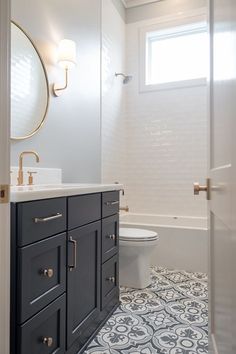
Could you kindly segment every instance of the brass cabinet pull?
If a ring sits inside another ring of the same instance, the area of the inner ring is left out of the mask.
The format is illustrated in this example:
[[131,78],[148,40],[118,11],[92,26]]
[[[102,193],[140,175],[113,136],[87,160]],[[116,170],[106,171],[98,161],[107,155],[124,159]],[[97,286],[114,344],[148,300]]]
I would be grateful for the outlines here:
[[110,234],[112,235],[107,235],[107,239],[108,238],[111,240],[115,240],[116,239],[116,235],[114,234]]
[[115,283],[115,277],[110,277],[106,279],[106,280],[110,282]]
[[42,273],[45,277],[52,278],[54,274],[54,273],[53,269],[49,268],[50,269],[44,269],[42,272]]
[[76,269],[77,265],[77,241],[75,240],[71,237],[69,239],[69,243],[70,241],[73,245],[74,250],[73,257],[73,265],[69,265],[70,272],[71,271],[73,271],[71,270]]
[[43,337],[42,339],[42,343],[46,345],[48,347],[52,347],[53,343],[53,338],[51,337]]
[[61,218],[63,215],[61,213],[57,213],[57,214],[47,217],[42,217],[44,218],[38,217],[37,217],[33,219],[35,223],[42,223],[57,219]]
[[119,201],[109,201],[105,203],[105,205],[110,206],[111,206],[119,204]]

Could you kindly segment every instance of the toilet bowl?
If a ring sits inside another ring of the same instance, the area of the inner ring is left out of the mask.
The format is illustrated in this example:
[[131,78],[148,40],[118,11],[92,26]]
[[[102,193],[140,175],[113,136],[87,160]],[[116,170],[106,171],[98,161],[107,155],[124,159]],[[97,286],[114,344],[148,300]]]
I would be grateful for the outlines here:
[[153,249],[157,246],[157,243],[159,238],[156,232],[148,230],[132,228],[120,228],[120,270],[119,274],[120,284],[122,286],[140,289],[145,288],[150,285],[151,281],[150,272],[150,260]]

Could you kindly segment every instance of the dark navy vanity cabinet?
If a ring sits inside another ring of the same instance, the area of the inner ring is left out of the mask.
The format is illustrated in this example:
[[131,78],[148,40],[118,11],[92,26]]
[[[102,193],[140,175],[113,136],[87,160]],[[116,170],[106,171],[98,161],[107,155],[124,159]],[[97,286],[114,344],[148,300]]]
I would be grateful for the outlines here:
[[11,208],[12,227],[11,260],[11,354],[72,354],[83,353],[86,346],[113,311],[119,304],[119,259],[118,254],[119,246],[119,191],[108,192],[31,201],[16,203],[12,203]]

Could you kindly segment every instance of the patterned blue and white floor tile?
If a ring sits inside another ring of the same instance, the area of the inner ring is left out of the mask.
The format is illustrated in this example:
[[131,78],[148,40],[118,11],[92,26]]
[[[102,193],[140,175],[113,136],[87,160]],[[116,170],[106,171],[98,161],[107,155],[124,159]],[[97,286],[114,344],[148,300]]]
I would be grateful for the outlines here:
[[121,305],[115,312],[88,347],[84,354],[116,354],[120,353],[127,354],[201,354],[208,353],[208,318],[207,279],[206,274],[164,269],[160,267],[153,267],[151,271],[152,273],[152,284],[147,288],[143,290],[137,290],[129,288],[121,288]]

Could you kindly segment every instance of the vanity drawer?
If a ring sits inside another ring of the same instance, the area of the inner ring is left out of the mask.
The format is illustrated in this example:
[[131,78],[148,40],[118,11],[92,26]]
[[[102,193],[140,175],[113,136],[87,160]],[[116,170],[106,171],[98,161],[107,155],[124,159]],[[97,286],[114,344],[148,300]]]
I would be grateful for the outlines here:
[[117,255],[112,258],[102,265],[102,309],[115,297],[119,298],[119,272],[118,261],[118,257]]
[[56,354],[65,354],[65,294],[58,299],[35,316],[18,329],[19,334],[18,343],[19,353],[26,354]]
[[111,192],[106,192],[102,193],[102,218],[107,217],[111,215],[113,215],[119,212],[119,191],[113,191]]
[[18,312],[18,323],[23,323],[28,319],[50,303],[64,292],[66,287],[66,233],[35,243],[35,244],[18,249],[18,263],[19,295],[20,303],[18,307],[20,309]]
[[119,215],[117,214],[110,217],[106,218],[102,220],[102,262],[104,262],[111,258],[113,256],[118,252],[119,242]]
[[54,199],[50,199],[23,203],[19,203],[17,207],[18,233],[17,238],[18,242],[18,246],[24,246],[30,244],[48,237],[66,231],[66,198],[56,198]]
[[101,219],[101,193],[95,193],[97,194],[82,195],[68,198],[68,229],[73,229],[84,225]]

